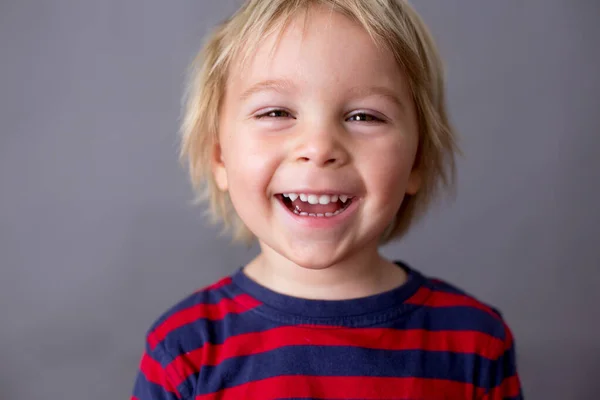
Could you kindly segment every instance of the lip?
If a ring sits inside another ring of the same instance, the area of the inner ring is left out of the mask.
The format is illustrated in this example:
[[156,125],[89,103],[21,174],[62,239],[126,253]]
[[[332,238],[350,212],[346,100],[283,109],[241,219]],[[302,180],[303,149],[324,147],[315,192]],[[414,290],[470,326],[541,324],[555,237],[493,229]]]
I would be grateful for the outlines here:
[[[329,217],[315,217],[298,215],[294,213],[275,195],[275,200],[279,205],[279,207],[286,217],[287,220],[294,224],[294,226],[298,226],[313,229],[329,229],[338,227],[344,224],[344,222],[353,216],[356,212],[361,201],[361,198],[354,196],[349,206],[342,213]],[[330,192],[313,192],[288,192],[286,193],[325,194],[333,194]]]

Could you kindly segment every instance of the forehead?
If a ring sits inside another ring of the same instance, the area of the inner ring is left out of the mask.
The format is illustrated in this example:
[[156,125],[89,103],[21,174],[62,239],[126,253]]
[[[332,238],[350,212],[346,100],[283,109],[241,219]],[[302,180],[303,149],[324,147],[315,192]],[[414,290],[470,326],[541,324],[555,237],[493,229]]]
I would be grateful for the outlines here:
[[328,7],[320,6],[314,6],[298,12],[286,21],[277,21],[271,31],[262,38],[250,38],[231,65],[228,80],[229,86],[264,80],[283,79],[300,82],[319,84],[315,80],[343,82],[351,80],[356,84],[366,81],[389,86],[403,86],[404,76],[391,51],[383,45],[376,43],[363,26],[349,17]]

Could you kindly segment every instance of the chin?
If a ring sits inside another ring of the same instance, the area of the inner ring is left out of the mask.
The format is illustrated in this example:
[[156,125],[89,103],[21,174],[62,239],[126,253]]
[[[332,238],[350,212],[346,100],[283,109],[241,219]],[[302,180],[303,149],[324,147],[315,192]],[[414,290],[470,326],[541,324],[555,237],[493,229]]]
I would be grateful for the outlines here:
[[317,247],[306,248],[301,251],[292,252],[285,254],[286,258],[303,269],[312,270],[324,270],[342,261],[344,257],[338,254],[333,254]]
[[308,261],[304,260],[294,260],[292,259],[291,261],[301,268],[305,269],[306,270],[312,270],[316,271],[320,270],[324,270],[332,266],[334,263],[327,262],[323,262],[323,260],[312,260]]

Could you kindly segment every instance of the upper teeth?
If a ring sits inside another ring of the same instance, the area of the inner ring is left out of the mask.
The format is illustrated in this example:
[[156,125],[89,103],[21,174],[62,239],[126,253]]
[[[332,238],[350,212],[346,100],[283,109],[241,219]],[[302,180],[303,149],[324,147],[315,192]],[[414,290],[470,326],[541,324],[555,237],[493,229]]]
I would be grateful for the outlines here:
[[307,202],[310,204],[328,204],[332,202],[337,202],[339,198],[344,204],[349,198],[347,195],[320,195],[308,194],[300,193],[302,194],[291,193],[287,193],[282,196],[289,198],[292,202],[299,198],[303,202]]

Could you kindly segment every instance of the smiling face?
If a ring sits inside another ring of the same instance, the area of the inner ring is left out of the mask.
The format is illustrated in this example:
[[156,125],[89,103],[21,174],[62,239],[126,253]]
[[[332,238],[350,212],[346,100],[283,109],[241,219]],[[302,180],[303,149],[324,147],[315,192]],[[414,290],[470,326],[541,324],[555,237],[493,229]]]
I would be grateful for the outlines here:
[[280,37],[276,34],[266,37],[243,70],[234,63],[229,74],[225,96],[220,112],[219,145],[215,152],[213,171],[219,189],[227,191],[240,218],[258,239],[266,261],[272,264],[289,261],[304,268],[319,269],[351,261],[366,254],[376,254],[380,237],[393,219],[406,193],[413,194],[420,188],[419,174],[413,168],[418,142],[417,118],[408,83],[390,52],[378,47],[362,27],[339,13],[312,9],[305,15],[299,15],[292,20]]

